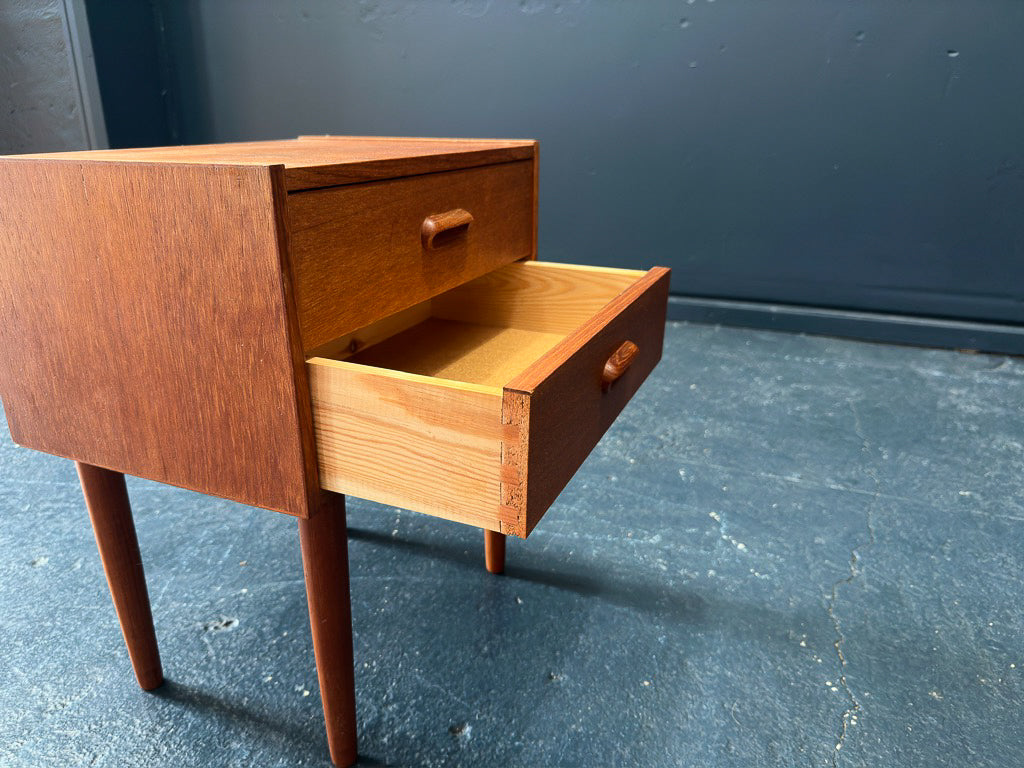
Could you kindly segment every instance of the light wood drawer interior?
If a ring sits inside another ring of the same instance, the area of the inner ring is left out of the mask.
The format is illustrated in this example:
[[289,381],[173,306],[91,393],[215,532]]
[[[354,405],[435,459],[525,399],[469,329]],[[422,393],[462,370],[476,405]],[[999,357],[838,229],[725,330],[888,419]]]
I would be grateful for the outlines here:
[[[440,173],[291,193],[287,202],[289,241],[299,325],[304,348],[308,351],[330,340],[409,307],[506,264],[531,256],[534,246],[534,163],[529,160]],[[429,232],[451,226],[432,239],[424,235]]]
[[321,484],[324,488],[524,537],[529,533],[660,358],[668,287],[668,269],[656,268],[647,272],[527,262],[512,264],[320,347],[309,361]]

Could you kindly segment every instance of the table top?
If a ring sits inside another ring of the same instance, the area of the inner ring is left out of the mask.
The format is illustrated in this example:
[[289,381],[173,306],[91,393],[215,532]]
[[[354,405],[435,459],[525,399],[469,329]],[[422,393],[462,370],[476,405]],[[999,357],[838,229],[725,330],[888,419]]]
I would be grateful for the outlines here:
[[302,136],[292,139],[199,145],[63,152],[4,156],[1,161],[67,161],[206,165],[283,166],[286,187],[289,191],[458,169],[535,158],[536,142],[530,140],[466,139],[326,136]]

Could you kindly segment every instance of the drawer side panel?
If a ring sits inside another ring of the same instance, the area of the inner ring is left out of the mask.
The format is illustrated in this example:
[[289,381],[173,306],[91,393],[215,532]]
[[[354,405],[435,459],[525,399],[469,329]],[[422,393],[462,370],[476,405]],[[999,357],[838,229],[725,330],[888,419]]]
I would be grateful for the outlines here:
[[320,484],[326,489],[490,529],[499,530],[500,472],[503,429],[501,422],[502,399],[500,391],[314,357],[308,365],[313,401],[314,423],[320,467]]

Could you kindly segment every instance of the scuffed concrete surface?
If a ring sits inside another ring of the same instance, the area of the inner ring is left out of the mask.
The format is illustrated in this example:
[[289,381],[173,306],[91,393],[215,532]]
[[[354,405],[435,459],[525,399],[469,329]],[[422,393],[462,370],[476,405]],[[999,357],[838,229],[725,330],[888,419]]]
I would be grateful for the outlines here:
[[7,154],[84,149],[89,146],[83,120],[77,82],[66,38],[63,5],[59,0],[3,0],[0,4],[0,154]]
[[[365,765],[924,766],[1011,766],[1023,747],[1024,611],[1021,607],[1024,451],[1024,361],[712,327],[669,325],[664,361],[527,542],[510,540],[508,574],[496,578],[483,571],[481,534],[473,529],[357,500],[349,503],[361,755]],[[70,463],[14,447],[5,433],[0,462],[0,766],[327,765],[294,520],[140,480],[129,481],[169,684],[155,695],[139,692],[132,678]]]

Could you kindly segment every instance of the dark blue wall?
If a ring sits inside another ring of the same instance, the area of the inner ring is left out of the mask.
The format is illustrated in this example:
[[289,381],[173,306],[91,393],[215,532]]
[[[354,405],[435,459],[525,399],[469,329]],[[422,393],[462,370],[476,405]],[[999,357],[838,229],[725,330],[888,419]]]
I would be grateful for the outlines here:
[[364,2],[245,0],[185,3],[165,1],[159,7],[176,135],[186,143],[319,133],[534,137],[541,140],[541,256],[545,259],[623,265],[666,264],[674,268],[674,292],[689,295],[1014,323],[1024,321],[1024,3],[1017,0],[683,0],[676,2],[502,2],[485,0]]

